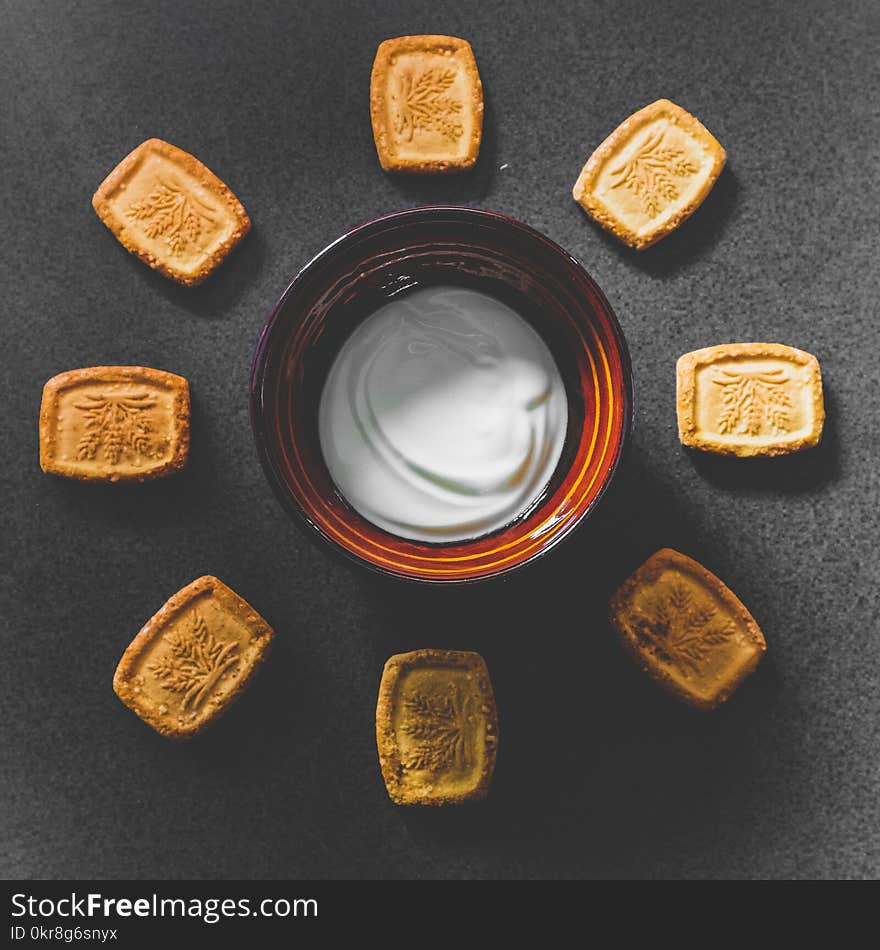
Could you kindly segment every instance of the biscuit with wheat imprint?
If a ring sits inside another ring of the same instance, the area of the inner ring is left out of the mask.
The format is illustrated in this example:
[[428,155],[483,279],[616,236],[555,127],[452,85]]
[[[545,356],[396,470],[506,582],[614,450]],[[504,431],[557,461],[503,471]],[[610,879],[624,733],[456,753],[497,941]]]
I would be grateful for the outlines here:
[[165,276],[184,285],[197,285],[207,278],[249,231],[250,220],[244,208],[228,186],[194,156],[160,139],[149,139],[136,148],[120,162],[99,187],[93,198],[93,207],[98,215],[125,248]]
[[458,172],[475,165],[480,148],[483,114],[482,85],[471,45],[464,39],[441,35],[401,36],[382,42],[377,51],[371,77],[370,104],[374,139],[381,166],[386,171],[412,173]]
[[639,250],[649,247],[681,225],[699,206],[712,188],[726,161],[725,150],[704,126],[692,115],[669,100],[661,99],[632,114],[598,147],[585,164],[573,189],[573,197],[591,217],[625,243]]
[[113,688],[123,703],[160,734],[173,739],[187,739],[199,733],[217,720],[246,688],[267,657],[274,635],[272,628],[250,605],[215,576],[203,576],[173,595],[139,632],[123,654],[113,679]]
[[650,557],[615,593],[610,603],[609,617],[624,646],[639,666],[665,689],[684,702],[701,709],[712,709],[727,699],[742,681],[755,669],[766,650],[766,644],[760,628],[747,609],[722,581],[697,562],[671,549],[662,549]]
[[135,366],[99,366],[73,370],[56,375],[44,385],[39,425],[41,467],[45,472],[85,481],[137,482],[158,478],[180,470],[187,461],[190,437],[190,404],[189,385],[185,378],[165,371]]
[[686,446],[705,451],[742,457],[784,455],[815,446],[821,439],[825,415],[820,366],[815,356],[790,346],[772,343],[738,343],[713,346],[684,354],[677,362],[677,415],[680,441]]
[[375,718],[380,765],[389,795],[397,804],[444,805],[480,799],[487,796],[495,764],[498,736],[498,723],[494,697],[485,662],[479,654],[471,652],[425,649],[392,656],[384,666]]

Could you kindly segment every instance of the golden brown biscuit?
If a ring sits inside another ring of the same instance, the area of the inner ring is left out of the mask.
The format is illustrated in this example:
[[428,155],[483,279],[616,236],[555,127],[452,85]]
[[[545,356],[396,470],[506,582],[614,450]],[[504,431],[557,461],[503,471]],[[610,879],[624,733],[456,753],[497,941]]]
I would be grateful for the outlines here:
[[175,374],[145,367],[119,366],[99,366],[68,371],[55,376],[45,384],[40,413],[40,465],[45,472],[81,480],[119,482],[155,479],[180,470],[187,461],[190,437],[190,398],[188,380]]
[[425,649],[390,657],[386,663],[381,681],[376,716],[377,742],[381,769],[389,795],[398,804],[443,805],[481,799],[487,796],[495,764],[498,736],[497,715],[493,692],[484,660],[478,653]]
[[677,409],[679,436],[683,445],[701,450],[742,457],[782,455],[813,447],[821,440],[825,415],[820,366],[813,355],[786,345],[765,343],[739,343],[713,346],[685,354],[677,362]]
[[415,173],[453,172],[468,169],[476,163],[480,147],[483,115],[482,86],[471,46],[466,40],[442,35],[401,36],[381,42],[372,69],[370,99],[373,134],[381,166],[385,171]]
[[93,197],[93,208],[126,249],[167,277],[185,285],[196,285],[205,280],[249,231],[250,220],[244,208],[229,188],[194,156],[160,139],[148,139],[126,156],[106,178]]
[[587,161],[573,189],[573,197],[590,216],[624,242],[639,250],[649,247],[678,227],[697,209],[711,189],[726,161],[726,151],[696,118],[669,100],[661,99],[643,108],[624,121],[596,150]]
[[610,602],[610,619],[625,647],[642,669],[677,698],[700,709],[712,709],[727,699],[745,677],[755,669],[766,650],[766,643],[759,627],[747,609],[722,581],[695,561],[671,549],[662,549],[650,557],[617,591]]
[[171,739],[187,739],[199,733],[218,719],[245,689],[267,657],[274,635],[272,628],[251,606],[216,577],[204,575],[171,597],[140,631],[123,654],[114,676],[113,687],[122,702],[159,733]]

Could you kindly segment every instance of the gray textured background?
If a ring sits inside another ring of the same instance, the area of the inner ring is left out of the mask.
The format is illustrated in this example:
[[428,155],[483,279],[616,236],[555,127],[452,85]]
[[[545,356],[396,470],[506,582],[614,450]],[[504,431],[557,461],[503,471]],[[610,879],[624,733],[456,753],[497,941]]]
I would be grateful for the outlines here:
[[[0,113],[3,323],[2,655],[0,659],[0,871],[9,876],[189,877],[876,876],[880,870],[880,755],[877,527],[878,268],[880,8],[876,2],[714,3],[549,2],[293,3],[2,2]],[[282,514],[255,460],[245,390],[253,346],[273,302],[300,265],[347,227],[382,212],[431,201],[468,203],[509,213],[539,228],[579,257],[606,292],[630,341],[637,388],[637,431],[629,463],[599,516],[530,576],[471,590],[428,592],[371,581],[313,547]],[[492,797],[481,807],[415,815],[390,805],[377,768],[372,719],[380,669],[389,652],[426,646],[479,648],[489,662],[501,711],[501,748]],[[252,692],[213,733],[186,747],[167,744],[122,707],[111,691],[112,670],[130,637],[173,591],[205,571],[216,573],[251,601],[280,633],[277,652]],[[668,701],[630,665],[602,619],[608,592],[661,543],[674,545],[715,569],[751,608],[769,640],[768,660],[726,709],[701,717]],[[147,364],[187,375],[195,398],[191,467],[179,478],[137,488],[90,487],[44,476],[37,465],[37,414],[42,383],[58,371],[100,363]],[[818,355],[826,383],[828,421],[822,446],[808,455],[761,464],[689,456],[676,442],[673,362],[686,349],[736,340],[780,340]],[[127,255],[91,211],[90,194],[119,158],[149,135],[191,150],[231,185],[251,214],[255,230],[221,272],[199,289],[178,288]],[[589,152],[627,114],[662,95],[695,112],[727,148],[730,163],[703,208],[680,232],[640,256],[601,234],[570,199],[570,187]],[[474,46],[488,101],[480,165],[470,177],[413,182],[381,174],[371,140],[367,84],[376,44],[389,35],[443,31],[468,37]]]

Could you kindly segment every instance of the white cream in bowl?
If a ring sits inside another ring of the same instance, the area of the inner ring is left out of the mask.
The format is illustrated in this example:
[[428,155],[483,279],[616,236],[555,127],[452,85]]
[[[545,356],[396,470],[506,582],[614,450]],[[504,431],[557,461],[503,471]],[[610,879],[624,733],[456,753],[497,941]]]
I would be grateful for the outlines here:
[[319,412],[319,439],[329,473],[342,495],[364,518],[395,535],[420,541],[446,543],[474,538],[507,526],[541,497],[559,461],[567,429],[567,403],[563,381],[549,348],[527,321],[500,300],[476,291],[453,286],[439,286],[402,293],[361,322],[342,346],[325,381]]

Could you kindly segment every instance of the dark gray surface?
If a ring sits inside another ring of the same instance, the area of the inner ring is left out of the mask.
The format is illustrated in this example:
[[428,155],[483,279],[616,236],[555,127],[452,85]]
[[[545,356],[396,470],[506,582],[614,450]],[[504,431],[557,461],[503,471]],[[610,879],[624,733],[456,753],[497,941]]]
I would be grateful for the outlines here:
[[[880,870],[880,737],[877,615],[878,392],[879,6],[874,2],[722,3],[335,3],[22,2],[1,2],[0,121],[4,352],[2,634],[0,685],[1,872],[9,876],[188,877],[876,876]],[[257,335],[275,298],[301,264],[349,226],[385,211],[432,201],[468,203],[507,212],[542,230],[582,259],[614,306],[631,345],[638,397],[637,430],[630,462],[599,517],[531,576],[471,590],[430,592],[373,583],[314,548],[284,517],[257,465],[247,416],[246,379]],[[492,797],[484,807],[414,815],[389,804],[377,766],[372,717],[381,665],[390,652],[426,646],[475,648],[488,660],[501,709],[501,748]],[[121,706],[110,688],[115,663],[133,634],[173,591],[206,571],[216,573],[251,601],[279,631],[277,652],[255,688],[213,733],[184,748],[163,741]],[[740,595],[764,628],[770,652],[761,670],[726,708],[706,717],[676,707],[630,666],[603,619],[608,592],[661,543],[702,559]],[[87,487],[39,473],[36,419],[42,383],[58,371],[100,363],[142,363],[187,375],[195,398],[190,470],[177,479],[138,488]],[[764,464],[691,457],[676,442],[674,359],[695,347],[737,340],[777,340],[814,352],[822,363],[829,414],[824,443],[810,455]],[[255,222],[247,242],[209,283],[193,291],[171,284],[125,253],[91,211],[90,195],[114,163],[149,135],[191,150],[233,187]],[[623,117],[661,95],[695,112],[727,148],[730,164],[702,209],[678,234],[639,256],[600,233],[569,198],[585,157]],[[368,78],[376,44],[386,36],[433,31],[463,35],[473,43],[488,99],[481,163],[470,177],[415,182],[383,176],[371,141]]]

